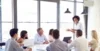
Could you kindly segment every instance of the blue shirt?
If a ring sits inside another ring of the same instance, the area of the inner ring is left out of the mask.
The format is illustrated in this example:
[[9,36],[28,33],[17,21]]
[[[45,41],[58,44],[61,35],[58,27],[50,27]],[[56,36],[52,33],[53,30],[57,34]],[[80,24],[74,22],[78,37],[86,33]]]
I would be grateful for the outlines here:
[[47,39],[45,35],[40,36],[39,34],[36,34],[34,40],[35,44],[43,44],[46,40],[47,42]]

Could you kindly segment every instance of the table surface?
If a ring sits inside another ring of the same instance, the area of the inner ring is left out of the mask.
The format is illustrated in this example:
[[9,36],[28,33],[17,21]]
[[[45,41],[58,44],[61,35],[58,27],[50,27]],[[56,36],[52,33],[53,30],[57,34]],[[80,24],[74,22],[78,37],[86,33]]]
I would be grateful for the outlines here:
[[46,49],[49,44],[45,44],[43,45],[35,45],[32,49],[32,51],[46,51]]
[[[46,47],[50,44],[42,44],[44,45],[40,44],[42,45],[34,45],[32,48],[31,46],[32,50],[33,51],[46,51]],[[0,49],[0,51],[4,51],[4,49]]]
[[[31,46],[32,50],[33,51],[46,51],[47,46],[49,46],[49,44],[42,44],[38,45],[34,45],[32,48]],[[4,51],[4,49],[0,49],[0,51]],[[71,51],[76,51],[74,49]]]

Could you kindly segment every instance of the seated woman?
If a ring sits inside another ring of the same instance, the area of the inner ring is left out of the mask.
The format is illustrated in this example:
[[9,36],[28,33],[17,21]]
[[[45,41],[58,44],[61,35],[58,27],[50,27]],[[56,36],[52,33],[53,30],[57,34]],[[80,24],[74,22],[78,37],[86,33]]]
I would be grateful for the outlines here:
[[96,31],[94,30],[92,30],[92,39],[89,43],[90,48],[91,47],[90,51],[95,51],[98,46],[98,36]]
[[23,30],[24,31],[21,31],[20,37],[17,42],[21,44],[22,44],[25,39],[28,39],[27,31]]
[[[25,30],[23,30],[22,32],[21,30],[20,37],[17,41],[20,45],[21,46],[23,46],[23,43],[25,39],[28,39],[27,31]],[[31,47],[30,49],[29,47],[29,51],[32,51]],[[26,46],[26,48],[27,48],[27,47]]]
[[49,42],[53,42],[54,40],[52,35],[53,33],[53,29],[50,29],[49,34]]

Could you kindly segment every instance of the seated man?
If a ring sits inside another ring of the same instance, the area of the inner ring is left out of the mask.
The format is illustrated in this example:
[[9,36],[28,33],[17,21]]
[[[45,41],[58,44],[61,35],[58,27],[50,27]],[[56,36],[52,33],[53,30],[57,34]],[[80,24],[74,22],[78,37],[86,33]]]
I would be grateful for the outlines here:
[[[18,29],[14,28],[10,30],[10,33],[11,39],[10,39],[7,41],[5,51],[24,51],[24,49],[20,47],[21,46],[17,43],[16,39],[17,40],[18,35],[17,32],[18,34]],[[28,49],[25,49],[25,51],[27,50],[30,51]]]
[[38,28],[37,30],[37,34],[35,35],[34,42],[36,44],[48,44],[48,42],[45,35],[43,33],[43,29],[42,28]]
[[75,49],[75,51],[88,51],[88,43],[87,39],[83,38],[82,37],[82,31],[81,30],[77,30],[76,33],[76,37],[77,37],[69,46],[69,51],[73,46]]
[[50,44],[51,45],[47,47],[47,51],[68,51],[68,47],[66,42],[60,41],[59,38],[60,34],[59,36],[59,31],[58,30],[54,30],[53,33],[53,38],[56,40]]

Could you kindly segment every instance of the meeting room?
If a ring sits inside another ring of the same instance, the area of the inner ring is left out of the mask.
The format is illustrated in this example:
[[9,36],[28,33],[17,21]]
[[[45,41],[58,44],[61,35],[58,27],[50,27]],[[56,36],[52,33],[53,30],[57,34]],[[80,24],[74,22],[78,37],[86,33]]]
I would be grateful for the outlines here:
[[0,51],[100,51],[100,8],[99,3],[100,5],[100,0],[0,0]]

